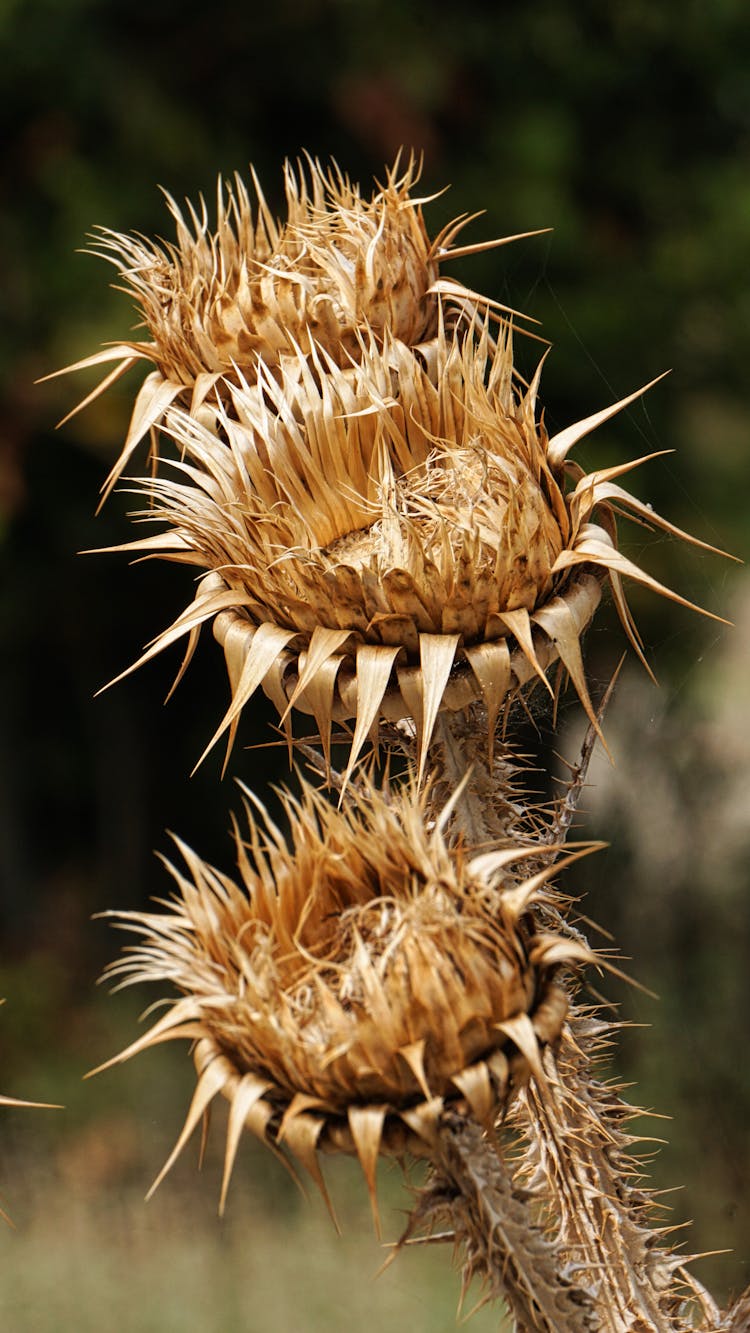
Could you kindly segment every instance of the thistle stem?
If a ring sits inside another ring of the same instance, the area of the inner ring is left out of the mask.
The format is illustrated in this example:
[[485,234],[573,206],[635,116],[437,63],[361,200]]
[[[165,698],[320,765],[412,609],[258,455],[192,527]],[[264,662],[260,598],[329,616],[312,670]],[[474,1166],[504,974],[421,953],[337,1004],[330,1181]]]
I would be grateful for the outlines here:
[[[470,1273],[483,1272],[492,1295],[503,1290],[519,1329],[555,1329],[562,1333],[591,1327],[621,1333],[637,1328],[643,1333],[674,1333],[694,1327],[687,1307],[697,1304],[707,1327],[718,1314],[715,1304],[686,1273],[654,1223],[652,1197],[640,1184],[640,1167],[630,1152],[635,1139],[623,1128],[638,1112],[622,1100],[617,1089],[596,1079],[591,1068],[608,1043],[609,1027],[573,1003],[558,1058],[549,1049],[543,1054],[545,1078],[532,1081],[516,1101],[510,1120],[525,1146],[511,1173],[492,1141],[447,1123],[443,1151],[456,1192],[453,1208],[472,1220],[464,1225]],[[440,715],[432,750],[436,788],[453,792],[453,831],[471,852],[502,844],[507,839],[535,842],[533,818],[511,787],[512,772],[506,755],[490,763],[486,743],[486,721],[473,711]],[[556,854],[565,838],[585,775],[596,732],[590,727],[568,795],[539,841],[542,847],[554,840]],[[523,1262],[524,1244],[533,1248],[537,1291]],[[575,1274],[578,1293],[572,1314],[555,1300],[569,1301],[570,1275]],[[504,1233],[500,1235],[493,1208],[502,1201]],[[461,1164],[467,1195],[460,1194],[456,1160]],[[476,1165],[481,1142],[483,1185]],[[488,1231],[480,1244],[480,1216]]]
[[569,1261],[560,1254],[558,1243],[544,1235],[533,1195],[515,1185],[513,1171],[503,1159],[494,1140],[472,1120],[452,1112],[443,1117],[435,1161],[436,1175],[421,1207],[422,1216],[440,1212],[448,1214],[455,1237],[465,1250],[464,1291],[475,1274],[483,1279],[487,1300],[504,1298],[519,1333],[592,1333],[601,1326],[592,1294],[577,1282]]
[[663,1231],[651,1224],[652,1198],[640,1185],[640,1166],[630,1153],[635,1140],[622,1126],[639,1113],[621,1099],[617,1089],[602,1083],[592,1076],[590,1063],[599,1056],[607,1034],[607,1025],[573,1007],[564,1033],[558,1059],[550,1051],[543,1054],[545,1082],[532,1081],[519,1100],[513,1119],[527,1141],[518,1178],[545,1184],[557,1241],[570,1263],[575,1259],[580,1279],[595,1293],[603,1328],[621,1333],[636,1327],[644,1333],[672,1333],[695,1326],[683,1317],[686,1295],[680,1275],[681,1263],[669,1248],[661,1244]]
[[506,752],[489,758],[486,711],[476,703],[462,713],[441,712],[438,717],[430,757],[437,798],[443,805],[448,796],[452,796],[452,828],[455,837],[460,836],[467,850],[474,852],[511,843],[515,845],[530,840],[523,835],[524,824],[528,829],[528,816],[512,788],[512,780],[516,768]]

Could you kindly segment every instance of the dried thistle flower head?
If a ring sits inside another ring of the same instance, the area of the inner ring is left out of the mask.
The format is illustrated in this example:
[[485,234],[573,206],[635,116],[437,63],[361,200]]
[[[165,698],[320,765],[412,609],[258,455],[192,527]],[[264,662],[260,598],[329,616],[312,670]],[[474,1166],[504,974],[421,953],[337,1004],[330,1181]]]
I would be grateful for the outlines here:
[[155,365],[137,397],[123,453],[107,482],[110,489],[139,440],[160,424],[169,405],[176,402],[195,414],[203,402],[227,401],[232,384],[255,380],[259,364],[276,371],[286,355],[322,353],[340,368],[359,358],[363,333],[381,339],[386,332],[411,346],[433,339],[440,319],[472,321],[478,308],[518,314],[439,274],[440,263],[517,239],[513,237],[457,247],[457,235],[472,218],[461,215],[431,240],[424,225],[421,200],[410,195],[421,171],[413,156],[403,171],[398,159],[368,201],[334,162],[328,170],[308,156],[306,167],[284,164],[287,221],[274,221],[254,171],[255,208],[242,178],[218,186],[216,228],[211,230],[204,201],[198,211],[188,202],[187,218],[172,197],[166,196],[176,227],[176,243],[158,242],[99,229],[93,250],[113,262],[126,291],[133,295],[150,340],[132,340],[112,346],[58,373],[114,362],[114,368],[74,411],[79,411],[140,360]]
[[111,913],[141,940],[108,970],[123,986],[142,981],[169,982],[180,994],[152,1029],[116,1059],[122,1060],[165,1039],[194,1041],[199,1080],[184,1129],[162,1178],[213,1098],[221,1092],[230,1102],[223,1200],[242,1128],[293,1152],[320,1182],[317,1148],[357,1151],[371,1190],[379,1151],[425,1150],[443,1106],[460,1098],[486,1124],[537,1064],[539,1044],[556,1040],[565,1014],[566,999],[553,980],[558,967],[583,956],[575,942],[538,931],[530,911],[552,869],[523,880],[519,862],[529,851],[516,848],[468,859],[446,845],[439,820],[427,828],[423,802],[412,785],[396,793],[363,784],[340,812],[305,785],[301,801],[285,797],[292,851],[263,809],[260,823],[247,805],[249,835],[235,833],[240,883],[210,866],[179,842],[188,872],[168,866],[179,888],[166,913]]
[[607,578],[630,642],[642,651],[621,587],[625,574],[673,597],[617,551],[614,509],[624,509],[649,524],[676,531],[619,486],[617,479],[636,463],[586,475],[567,458],[576,441],[638,395],[548,437],[536,409],[540,369],[529,386],[515,374],[507,324],[494,341],[488,323],[492,301],[438,275],[441,260],[485,246],[454,247],[463,218],[429,241],[413,186],[419,174],[413,160],[400,176],[397,163],[369,202],[338,170],[309,161],[307,175],[286,165],[287,222],[275,224],[259,189],[255,215],[242,183],[219,200],[217,232],[192,209],[192,230],[173,204],[179,235],[172,247],[106,233],[102,243],[139,301],[152,341],[121,344],[79,364],[117,363],[94,396],[138,358],[155,363],[136,401],[126,444],[104,488],[110,490],[142,436],[161,428],[180,448],[172,472],[140,483],[149,495],[148,520],[165,520],[168,530],[131,547],[195,565],[209,575],[192,605],[156,640],[147,657],[186,633],[190,657],[200,625],[213,617],[227,657],[233,701],[215,737],[228,730],[230,745],[242,707],[261,685],[287,720],[290,705],[314,714],[327,752],[333,719],[355,722],[347,777],[380,718],[414,718],[421,776],[438,711],[484,699],[491,739],[500,710],[519,686],[547,680],[548,667],[560,661],[593,720],[579,644]]
[[541,680],[548,689],[547,668],[560,660],[593,720],[579,644],[607,577],[628,636],[640,654],[640,644],[621,589],[624,574],[682,602],[617,551],[614,506],[673,533],[678,532],[620,486],[617,479],[644,459],[588,474],[567,460],[571,445],[625,404],[619,403],[549,439],[536,407],[539,373],[528,388],[516,383],[509,336],[493,344],[486,327],[478,343],[439,332],[429,357],[391,338],[363,344],[359,364],[342,370],[318,354],[284,359],[277,379],[261,368],[258,383],[230,388],[231,404],[197,420],[175,409],[167,418],[181,455],[168,472],[139,482],[150,503],[140,517],[167,529],[125,547],[196,566],[209,573],[190,606],[155,641],[141,662],[185,634],[191,655],[200,625],[212,618],[226,652],[233,698],[211,745],[228,729],[231,743],[241,709],[261,684],[287,721],[291,705],[314,715],[327,753],[333,718],[355,722],[348,773],[380,717],[415,719],[420,749],[420,777],[439,708],[461,708],[480,696],[488,708],[490,738],[501,707],[518,687]]

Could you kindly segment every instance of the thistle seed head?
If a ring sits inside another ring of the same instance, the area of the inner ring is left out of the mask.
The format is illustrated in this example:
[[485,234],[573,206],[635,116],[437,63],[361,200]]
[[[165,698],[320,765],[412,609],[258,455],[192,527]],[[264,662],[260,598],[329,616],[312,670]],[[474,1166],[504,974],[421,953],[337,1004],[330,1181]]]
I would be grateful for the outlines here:
[[411,197],[422,167],[412,157],[403,171],[398,158],[368,201],[334,162],[328,170],[308,156],[305,164],[284,164],[287,221],[274,220],[254,171],[255,205],[240,175],[230,184],[218,183],[215,228],[210,227],[205,201],[182,210],[169,194],[165,195],[177,232],[173,243],[99,229],[93,239],[93,252],[109,260],[117,270],[120,288],[134,297],[146,337],[115,344],[57,373],[114,363],[102,383],[73,410],[77,412],[139,361],[152,366],[135,403],[125,447],[105,487],[106,496],[142,437],[158,428],[172,402],[195,414],[203,403],[227,403],[233,386],[256,379],[260,365],[275,375],[286,356],[323,356],[343,369],[360,358],[363,336],[381,341],[386,333],[410,346],[428,346],[442,324],[471,326],[479,311],[497,310],[499,319],[522,315],[439,274],[442,262],[520,238],[510,237],[460,247],[454,242],[471,217],[461,216],[430,240],[421,211],[428,199]]
[[291,848],[256,800],[259,819],[247,803],[248,835],[236,834],[239,881],[219,872],[179,843],[187,871],[169,866],[178,889],[166,912],[112,914],[141,940],[108,970],[123,986],[146,980],[173,985],[179,994],[155,1026],[117,1059],[172,1037],[197,1041],[198,1087],[180,1146],[214,1095],[222,1092],[231,1102],[225,1189],[243,1123],[271,1142],[285,1145],[313,1170],[317,1146],[355,1150],[370,1181],[379,1150],[424,1147],[445,1104],[462,1097],[486,1124],[538,1062],[538,1045],[557,1039],[567,1006],[553,978],[560,965],[579,957],[575,943],[538,932],[530,910],[551,871],[523,880],[523,849],[468,859],[444,841],[440,820],[426,825],[423,800],[413,785],[397,792],[364,784],[340,812],[305,784],[301,801],[285,796]]
[[438,711],[484,699],[491,735],[500,710],[519,687],[540,682],[551,692],[546,670],[560,660],[594,721],[583,669],[580,642],[607,577],[629,638],[641,650],[622,591],[623,574],[681,601],[618,552],[613,508],[676,532],[616,482],[637,462],[587,474],[566,460],[570,447],[622,403],[549,438],[536,410],[538,374],[528,388],[516,384],[509,337],[493,344],[486,326],[477,343],[440,332],[431,359],[395,340],[368,341],[356,366],[345,369],[300,355],[282,361],[278,381],[262,370],[257,382],[232,388],[230,408],[202,409],[202,421],[173,408],[167,420],[180,458],[138,484],[150,502],[139,518],[167,528],[125,548],[195,565],[208,574],[191,605],[155,641],[141,662],[185,634],[190,656],[199,627],[212,618],[226,654],[233,700],[209,747],[226,731],[232,741],[241,709],[261,685],[288,722],[290,706],[314,714],[327,752],[333,719],[355,722],[348,773],[380,718],[413,717],[419,741],[421,773]]
[[646,524],[677,532],[618,484],[634,463],[586,474],[568,458],[575,442],[639,395],[635,394],[549,438],[536,408],[541,365],[529,386],[514,371],[509,327],[490,332],[491,301],[438,275],[442,260],[484,246],[455,247],[462,218],[430,242],[412,188],[419,176],[413,160],[399,176],[398,162],[368,202],[340,171],[309,160],[307,170],[286,168],[287,221],[275,223],[258,186],[255,212],[241,181],[219,198],[217,231],[210,231],[205,210],[189,209],[189,224],[173,203],[178,239],[173,246],[107,234],[101,242],[140,304],[152,341],[122,344],[87,360],[118,363],[93,396],[135,360],[155,363],[136,401],[126,443],[104,489],[109,491],[144,434],[168,434],[178,446],[167,470],[136,484],[149,496],[145,520],[163,522],[167,529],[129,548],[194,565],[207,575],[193,604],[151,645],[146,658],[186,634],[190,659],[201,624],[213,619],[227,658],[233,700],[211,743],[226,731],[231,744],[243,705],[262,685],[289,728],[290,706],[314,715],[327,754],[333,719],[354,722],[347,778],[381,718],[412,717],[418,738],[420,778],[438,711],[484,700],[491,738],[500,711],[519,688],[540,682],[551,692],[547,668],[561,662],[596,727],[582,664],[580,641],[607,579],[627,634],[640,656],[641,645],[623,594],[623,575],[676,598],[618,552],[614,512],[628,512]]

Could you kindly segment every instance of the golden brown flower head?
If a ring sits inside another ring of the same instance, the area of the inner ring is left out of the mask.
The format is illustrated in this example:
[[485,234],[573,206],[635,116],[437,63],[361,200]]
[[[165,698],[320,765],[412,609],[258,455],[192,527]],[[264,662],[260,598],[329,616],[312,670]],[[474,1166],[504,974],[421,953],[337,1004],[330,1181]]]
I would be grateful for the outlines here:
[[319,1178],[315,1150],[322,1147],[357,1151],[371,1187],[378,1153],[428,1143],[445,1104],[462,1098],[482,1122],[489,1122],[536,1063],[539,1044],[557,1039],[567,1005],[553,978],[557,967],[582,956],[574,942],[537,931],[530,910],[551,870],[521,879],[517,862],[530,853],[517,849],[467,859],[447,847],[438,822],[426,827],[423,802],[412,787],[397,793],[364,785],[339,812],[307,786],[300,802],[285,797],[292,851],[264,811],[260,824],[247,806],[249,836],[236,835],[240,883],[209,866],[180,843],[188,873],[169,867],[179,889],[167,912],[112,914],[142,938],[108,972],[126,985],[142,981],[170,982],[181,995],[153,1028],[117,1059],[172,1037],[195,1041],[199,1081],[184,1130],[163,1176],[213,1097],[222,1092],[231,1103],[226,1153],[225,1192],[242,1127],[290,1150]]
[[617,551],[613,506],[672,532],[677,531],[619,486],[616,479],[643,460],[587,474],[566,460],[574,442],[625,404],[618,404],[549,438],[536,413],[538,378],[520,391],[515,382],[509,338],[492,345],[486,327],[478,345],[440,332],[429,357],[393,339],[363,345],[358,365],[344,369],[301,354],[282,363],[278,380],[262,369],[257,384],[232,387],[230,408],[218,408],[201,422],[174,409],[167,420],[181,453],[169,473],[139,482],[150,502],[141,519],[166,525],[166,530],[126,547],[196,566],[209,573],[192,604],[154,643],[141,662],[185,634],[191,655],[200,625],[212,618],[226,654],[233,701],[211,744],[227,729],[232,739],[241,709],[261,684],[286,719],[291,705],[314,715],[327,752],[333,719],[354,721],[349,771],[380,718],[413,717],[420,743],[420,776],[438,711],[485,700],[491,737],[500,708],[518,687],[541,680],[550,691],[546,670],[559,659],[593,719],[579,644],[607,577],[628,635],[641,652],[620,584],[624,574],[677,599]]
[[104,488],[109,491],[144,434],[161,430],[179,445],[169,472],[140,483],[150,497],[146,519],[166,522],[168,530],[131,547],[197,566],[207,574],[192,605],[156,640],[147,657],[186,633],[190,657],[200,625],[212,618],[226,653],[233,699],[220,728],[232,740],[241,708],[261,685],[287,721],[291,705],[314,715],[327,753],[333,719],[355,722],[348,772],[382,717],[414,719],[421,777],[438,711],[484,699],[491,739],[500,709],[521,686],[547,680],[548,667],[561,662],[593,720],[579,644],[607,578],[630,641],[642,650],[620,586],[624,574],[664,591],[617,551],[614,509],[626,509],[648,524],[675,531],[616,483],[635,463],[586,475],[567,459],[571,445],[637,395],[548,438],[536,406],[539,370],[529,387],[514,372],[508,325],[494,339],[488,326],[492,301],[438,275],[443,259],[487,246],[455,247],[462,218],[429,241],[413,187],[419,174],[412,161],[400,176],[397,163],[369,202],[342,173],[309,161],[307,172],[286,167],[287,221],[275,223],[258,187],[255,213],[241,181],[218,201],[217,231],[192,208],[190,226],[173,203],[178,241],[167,245],[105,233],[102,243],[138,300],[152,340],[113,347],[80,364],[117,363],[94,395],[140,358],[155,363],[136,401],[127,440]]
[[340,368],[359,358],[363,335],[380,339],[387,333],[413,347],[434,338],[440,319],[473,321],[477,308],[518,314],[438,274],[442,262],[519,238],[512,237],[460,247],[454,241],[470,218],[461,216],[430,240],[421,213],[424,200],[410,196],[421,170],[413,158],[401,173],[398,159],[369,201],[333,162],[330,170],[308,157],[307,166],[284,165],[287,220],[282,224],[273,218],[254,172],[255,206],[240,176],[230,185],[218,184],[216,230],[210,230],[206,206],[187,205],[187,217],[168,194],[167,201],[176,225],[176,243],[158,242],[99,229],[94,250],[114,263],[125,290],[133,295],[149,338],[114,345],[58,373],[114,362],[116,366],[74,411],[78,411],[140,360],[154,363],[136,401],[124,450],[107,483],[110,489],[134,448],[149,430],[159,426],[169,405],[176,402],[194,414],[204,402],[228,401],[231,386],[256,379],[259,364],[275,372],[288,355],[321,353]]

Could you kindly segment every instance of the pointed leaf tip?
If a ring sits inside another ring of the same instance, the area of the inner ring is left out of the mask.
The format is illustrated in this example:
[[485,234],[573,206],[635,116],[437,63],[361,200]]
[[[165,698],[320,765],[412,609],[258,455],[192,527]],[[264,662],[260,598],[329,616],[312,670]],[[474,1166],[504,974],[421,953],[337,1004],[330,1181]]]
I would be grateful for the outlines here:
[[199,1077],[183,1128],[171,1153],[146,1195],[147,1200],[151,1198],[175,1162],[214,1098],[224,1087],[227,1081],[227,1075],[223,1061],[217,1058],[205,1066]]
[[350,778],[366,740],[377,720],[381,704],[387,689],[394,663],[400,651],[400,646],[383,646],[363,645],[357,650],[356,665],[357,688],[356,723],[348,763],[344,775],[341,795],[342,799]]
[[228,1120],[222,1181],[218,1215],[223,1216],[225,1208],[227,1195],[240,1140],[248,1116],[253,1107],[263,1096],[270,1084],[251,1075],[245,1075],[239,1081],[233,1092]]
[[364,1107],[350,1106],[348,1110],[348,1121],[352,1136],[368,1189],[376,1234],[381,1239],[381,1226],[377,1198],[376,1174],[377,1166],[387,1108],[383,1106],[370,1106]]
[[665,371],[648,383],[614,404],[577,422],[573,423],[550,439],[547,454],[550,466],[554,469],[562,466],[571,448],[582,438],[645,394],[670,372]]
[[422,711],[418,742],[419,746],[418,785],[422,784],[428,751],[437,716],[454,662],[460,639],[458,634],[435,634],[421,633],[420,638],[420,650],[422,697]]

